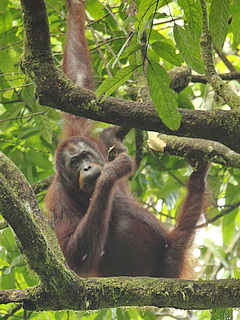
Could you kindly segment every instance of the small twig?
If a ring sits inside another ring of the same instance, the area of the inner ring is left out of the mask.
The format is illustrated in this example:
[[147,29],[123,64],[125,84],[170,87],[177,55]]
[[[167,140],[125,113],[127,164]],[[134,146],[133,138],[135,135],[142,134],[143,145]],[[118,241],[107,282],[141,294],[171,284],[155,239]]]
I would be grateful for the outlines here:
[[3,77],[11,75],[11,76],[16,75],[23,75],[23,73],[19,72],[13,72],[11,73],[4,73],[0,74],[0,77]]
[[101,49],[98,45],[98,41],[96,36],[95,33],[96,31],[92,29],[91,28],[91,32],[95,43],[96,44],[95,47],[98,47],[97,50],[102,60],[105,67],[106,71],[108,75],[108,77],[112,78],[113,76],[111,71],[108,67],[108,64]]
[[20,305],[18,305],[8,311],[6,314],[2,315],[1,314],[1,319],[3,320],[8,319],[13,316],[14,316],[15,313],[22,308],[22,307],[21,303]]
[[86,28],[88,28],[95,24],[95,23],[99,23],[98,22],[103,20],[105,18],[111,14],[107,13],[106,14],[101,17],[101,18],[91,21],[89,20],[87,25]]
[[112,38],[102,40],[98,42],[100,44],[96,46],[93,47],[95,48],[90,49],[90,52],[94,52],[95,50],[99,48],[115,41],[122,40],[126,40],[126,37],[122,37],[124,36],[120,37]]
[[[233,65],[228,59],[226,55],[222,52],[220,52],[214,45],[214,50],[216,51],[218,55],[230,71],[231,72],[233,73],[236,72],[236,68]],[[237,79],[239,83],[240,83],[240,80],[238,79]]]
[[1,101],[1,104],[5,105],[14,103],[23,102],[23,100],[19,99],[18,100],[4,101],[6,102]]
[[54,6],[49,3],[46,4],[46,5],[59,15],[64,18],[66,18],[66,15],[60,11],[55,8]]
[[224,53],[219,51],[216,47],[215,45],[214,48],[214,49],[218,55],[227,67],[230,70],[228,71],[235,72],[236,72],[236,69],[232,64],[227,58],[225,54]]
[[198,228],[206,227],[207,225],[212,223],[216,221],[226,215],[230,213],[235,209],[240,206],[240,201],[239,201],[234,204],[230,206],[230,208],[225,209],[220,212],[219,214],[212,218],[208,220],[204,223],[199,225]]
[[[234,71],[236,72],[225,73],[219,74],[219,77],[223,80],[229,81],[232,80],[239,80],[240,78],[240,72]],[[207,82],[207,80],[205,76],[199,75],[192,75],[191,80],[190,82],[197,83],[201,83],[206,84]]]
[[4,50],[15,45],[23,42],[23,40],[19,40],[21,41],[17,41],[6,46],[2,47],[0,47],[0,50]]
[[46,113],[46,111],[41,111],[43,112],[39,112],[24,116],[12,118],[4,119],[0,120],[0,123],[14,120],[22,119],[31,118],[31,117],[41,115]]
[[0,92],[11,90],[13,90],[26,87],[34,85],[31,83],[30,84],[20,85],[15,87],[11,87],[2,89],[0,89]]

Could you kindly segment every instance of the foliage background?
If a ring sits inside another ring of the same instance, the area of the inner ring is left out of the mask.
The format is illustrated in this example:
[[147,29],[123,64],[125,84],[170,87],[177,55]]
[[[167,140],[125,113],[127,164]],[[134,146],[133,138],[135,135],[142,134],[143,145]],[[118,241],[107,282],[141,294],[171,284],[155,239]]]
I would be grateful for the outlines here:
[[[137,25],[133,16],[128,17],[126,9],[127,1],[113,1],[88,0],[86,4],[88,15],[87,37],[89,42],[96,84],[98,87],[107,77],[113,77],[124,67],[140,65],[141,57],[138,39],[141,32],[146,31],[151,44],[160,41],[165,51],[159,52],[154,44],[147,49],[150,61],[160,63],[166,71],[186,60],[189,65],[198,62],[199,49],[190,40],[189,31],[200,32],[201,16],[198,12],[199,2],[194,0],[188,1],[189,7],[184,0],[163,2],[153,22],[148,11],[141,18],[141,23]],[[53,156],[61,129],[61,118],[59,112],[39,105],[34,98],[33,86],[21,71],[19,65],[23,44],[23,31],[20,2],[16,0],[1,0],[0,5],[0,148],[20,169],[32,185],[48,177],[54,173]],[[194,264],[197,278],[207,279],[240,277],[239,245],[240,233],[239,229],[240,221],[239,208],[233,205],[240,201],[239,193],[240,173],[238,169],[228,168],[213,164],[208,180],[211,199],[208,220],[214,217],[224,210],[229,208],[229,213],[199,230],[192,259]],[[184,184],[190,171],[184,160],[164,155],[153,154],[144,144],[142,163],[131,181],[132,190],[139,199],[170,228],[174,223],[177,210],[185,194]],[[84,315],[74,312],[45,312],[40,314],[23,311],[18,305],[0,305],[0,314],[3,319],[79,319],[81,315],[83,319],[184,319],[223,319],[228,315],[231,320],[232,312],[228,310],[218,310],[211,315],[211,311],[191,312],[183,312],[175,310],[131,310],[111,309],[88,315]],[[217,37],[215,44],[219,47],[224,40],[223,52],[236,70],[240,71],[239,49],[240,31],[233,25],[240,21],[240,5],[235,1],[219,0],[206,1],[211,11],[210,26]],[[0,234],[0,266],[1,272],[0,289],[18,288],[23,289],[34,285],[37,281],[25,263],[24,258],[18,250],[14,236],[10,228],[4,228]],[[65,39],[66,17],[64,0],[47,0],[47,5],[50,27],[52,48],[56,65],[61,66]],[[198,83],[191,83],[177,98],[178,107],[206,110],[217,108],[227,108],[214,93],[209,85]],[[139,67],[118,90],[112,93],[127,99],[142,99],[145,82],[141,83],[142,67]],[[134,131],[130,133],[124,141],[131,155],[135,157],[135,144]],[[221,73],[228,72],[226,65],[217,54],[215,58],[217,71]],[[231,80],[230,85],[237,93],[240,89],[239,82]],[[131,23],[138,32],[130,36],[129,31]],[[233,18],[231,23],[219,24],[225,20],[226,13],[228,18]],[[201,60],[198,65],[190,66],[201,73]],[[42,208],[44,192],[37,195]],[[97,134],[106,124],[99,123],[96,130]],[[177,31],[184,36],[186,41],[180,42]],[[234,318],[240,319],[238,312],[234,311]],[[142,5],[138,0],[137,6]],[[180,46],[185,43],[185,48]]]

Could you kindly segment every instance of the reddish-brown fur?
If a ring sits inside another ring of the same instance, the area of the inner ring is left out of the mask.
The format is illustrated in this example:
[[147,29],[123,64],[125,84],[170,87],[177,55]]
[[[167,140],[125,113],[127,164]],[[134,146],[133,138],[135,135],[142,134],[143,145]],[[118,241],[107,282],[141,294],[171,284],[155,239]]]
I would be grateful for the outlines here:
[[[48,211],[52,214],[58,239],[69,267],[81,276],[122,276],[185,277],[187,251],[191,245],[197,222],[203,210],[205,194],[205,181],[208,165],[204,163],[200,163],[190,177],[187,185],[188,193],[177,219],[176,227],[170,233],[163,226],[150,212],[137,203],[127,189],[125,178],[133,171],[133,164],[131,159],[124,151],[124,147],[118,142],[120,154],[110,163],[107,159],[107,148],[116,141],[113,130],[108,130],[99,140],[91,139],[87,120],[68,115],[65,119],[65,139],[58,147],[55,158],[56,162],[56,174],[54,180],[47,193],[46,204]],[[84,12],[82,2],[75,0],[68,0],[68,23],[67,42],[64,57],[64,70],[70,79],[79,85],[92,89],[94,83],[90,77],[90,60],[84,33]],[[100,167],[102,172],[81,178],[83,181],[96,176],[96,183],[93,191],[84,188],[78,182],[79,176],[72,171],[70,164],[76,154],[80,159],[76,169],[82,174],[92,167],[96,169]],[[82,70],[75,68],[84,65]],[[82,82],[78,82],[80,78]]]

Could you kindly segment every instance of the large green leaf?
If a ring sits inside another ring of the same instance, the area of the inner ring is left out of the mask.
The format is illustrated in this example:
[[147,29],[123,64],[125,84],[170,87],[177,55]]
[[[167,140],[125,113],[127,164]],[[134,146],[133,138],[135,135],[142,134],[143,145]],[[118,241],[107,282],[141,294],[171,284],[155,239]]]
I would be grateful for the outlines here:
[[137,29],[139,30],[140,36],[141,37],[142,32],[143,32],[148,24],[149,19],[153,19],[154,12],[162,5],[163,1],[164,0],[155,1],[157,0],[141,0],[138,11],[137,16]]
[[176,54],[176,51],[174,47],[167,43],[162,41],[156,41],[151,45],[156,54],[172,64],[178,66],[180,66],[182,62],[182,60],[179,54]]
[[181,121],[181,116],[177,110],[177,100],[178,96],[173,90],[169,88],[170,79],[166,71],[158,64],[152,61],[147,65],[147,79],[152,99],[155,107],[158,113],[164,124],[172,130],[176,130],[179,128]]
[[183,8],[186,18],[186,22],[189,28],[192,37],[195,42],[199,42],[199,39],[201,34],[202,28],[201,13],[200,2],[193,0],[178,0],[178,4]]
[[0,14],[6,13],[5,12],[8,5],[9,0],[1,0],[0,3]]
[[211,320],[232,320],[233,318],[233,310],[230,308],[220,308],[212,310],[212,313]]
[[97,20],[102,18],[104,14],[104,7],[99,1],[95,0],[90,0],[92,1],[86,1],[85,4],[86,10],[90,13],[93,18]]
[[45,115],[40,115],[36,117],[35,120],[41,134],[41,135],[45,141],[47,141],[50,145],[52,142],[52,129],[48,119]]
[[235,233],[235,217],[237,216],[238,212],[238,208],[228,214],[224,216],[222,224],[223,238],[225,247],[226,246],[228,246],[231,242]]
[[109,78],[104,81],[98,88],[96,91],[96,95],[98,99],[100,97],[103,95],[102,99],[101,97],[101,102],[103,101],[109,96],[116,90],[126,81],[128,80],[133,73],[138,67],[139,66],[134,65],[133,66],[129,66],[119,70],[113,78]]
[[230,0],[212,0],[210,11],[209,21],[209,25],[210,31],[214,45],[216,46],[219,51],[221,51],[227,34],[228,26],[229,12],[230,4]]
[[232,19],[232,24],[234,40],[238,46],[239,42],[240,43],[240,10],[240,2],[239,0],[235,0],[234,5],[234,13]]
[[196,44],[193,39],[189,34],[183,27],[176,25],[174,27],[174,36],[176,43],[181,55],[186,62],[189,67],[197,72],[201,74],[204,73],[204,65],[200,55],[200,48],[199,44]]
[[[2,33],[6,31],[11,28],[12,24],[12,16],[10,12],[8,11],[4,12],[6,13],[0,15],[0,33]],[[3,8],[2,10],[4,10]]]

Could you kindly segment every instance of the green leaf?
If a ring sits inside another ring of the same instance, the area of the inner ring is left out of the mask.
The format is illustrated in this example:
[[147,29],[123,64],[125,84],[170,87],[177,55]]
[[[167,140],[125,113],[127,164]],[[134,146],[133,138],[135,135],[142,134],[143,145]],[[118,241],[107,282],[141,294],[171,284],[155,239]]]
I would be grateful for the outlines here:
[[148,19],[156,9],[156,0],[141,0],[138,10],[137,17],[138,21],[140,21],[144,19],[144,17],[148,17],[146,18]]
[[141,48],[140,44],[138,43],[133,43],[131,42],[130,46],[127,47],[121,55],[120,58],[120,60],[126,58],[127,58],[132,54],[140,50]]
[[220,260],[224,267],[225,265],[226,269],[228,265],[226,261],[226,254],[223,247],[221,246],[216,245],[214,242],[209,239],[205,239],[204,241],[204,245],[209,249],[212,254]]
[[118,61],[119,61],[121,56],[122,56],[123,52],[127,47],[130,41],[131,41],[131,37],[128,37],[127,39],[122,46],[119,51],[117,55],[116,56],[115,58],[114,56],[114,61],[112,63],[112,68],[114,68]]
[[213,309],[212,312],[211,320],[232,320],[233,318],[233,312],[231,308],[220,308],[216,309]]
[[[145,198],[149,197],[154,194],[158,195],[159,198],[164,199],[172,193],[178,191],[182,185],[175,177],[171,177],[171,175],[167,180],[162,186],[162,187],[148,189],[145,194]],[[178,175],[180,176],[177,177],[183,181],[182,176]]]
[[156,10],[162,5],[163,1],[164,0],[155,1],[157,0],[141,0],[138,11],[137,17],[138,23],[137,28],[140,32],[140,39],[142,33],[145,29],[148,24],[148,21],[153,19],[153,15]]
[[1,51],[0,54],[0,61],[1,71],[7,73],[11,73],[15,71],[14,63],[11,58],[11,57],[7,51],[5,50],[6,51]]
[[189,67],[199,73],[202,74],[204,73],[204,66],[200,53],[200,46],[195,43],[193,39],[189,34],[184,28],[177,25],[175,25],[174,28],[174,36],[178,50],[179,50],[182,57],[186,62]]
[[189,91],[191,94],[191,90],[189,86],[179,93],[178,106],[180,108],[189,109],[193,109],[194,111],[194,106],[192,102],[192,94],[190,97]]
[[234,13],[232,19],[232,24],[234,40],[238,45],[240,42],[240,9],[240,4],[239,0],[235,0],[234,5]]
[[104,7],[99,1],[95,0],[89,0],[91,1],[86,1],[85,4],[86,9],[95,20],[101,19],[103,17],[104,13]]
[[0,14],[6,13],[5,12],[8,5],[9,0],[1,0],[0,3]]
[[119,70],[115,75],[113,78],[109,78],[107,79],[100,85],[96,91],[96,94],[97,98],[104,94],[103,98],[101,99],[101,103],[102,102],[116,90],[125,82],[128,80],[133,73],[139,66],[133,65],[134,66],[129,66]]
[[150,310],[146,310],[142,315],[143,320],[156,320],[160,318],[158,317],[157,316],[154,312]]
[[235,217],[237,216],[238,212],[238,208],[235,209],[235,210],[224,216],[222,223],[223,239],[225,247],[226,246],[228,246],[231,242],[235,233]]
[[39,134],[39,131],[37,127],[32,127],[28,128],[25,129],[24,127],[19,133],[18,138],[21,139],[27,139],[31,137],[37,135],[35,134]]
[[193,0],[178,0],[178,4],[183,8],[187,21],[186,21],[192,37],[195,42],[199,42],[200,36],[202,31],[202,27],[201,14],[200,2]]
[[165,42],[161,41],[156,41],[151,45],[156,54],[164,59],[174,65],[179,66],[181,65],[182,61],[181,57],[177,54],[176,53],[175,49],[169,44]]
[[18,266],[20,266],[24,265],[25,261],[24,262],[24,258],[22,254],[19,255],[12,260],[11,264],[11,268]]
[[5,13],[0,15],[0,33],[3,33],[12,27],[12,16],[10,12],[11,11],[6,11]]
[[[1,120],[6,119],[12,119],[18,116],[21,111],[23,107],[22,108],[23,104],[22,103],[18,103],[20,104],[17,104],[17,107],[15,104],[11,104],[8,108],[4,113],[0,115],[0,118]],[[1,124],[0,126],[1,128]]]
[[209,21],[209,25],[210,31],[214,45],[216,46],[219,51],[221,51],[227,34],[230,4],[230,0],[212,0],[210,11]]
[[172,130],[176,130],[179,128],[181,121],[181,116],[177,110],[177,100],[178,96],[176,92],[169,88],[170,79],[166,71],[158,64],[152,61],[148,64],[147,69],[147,79],[152,99],[155,107],[158,113],[164,124]]
[[50,123],[48,119],[45,115],[40,115],[36,117],[35,120],[38,127],[44,140],[50,144],[52,143],[52,129]]
[[0,268],[4,267],[8,267],[11,265],[5,261],[4,260],[0,258]]

